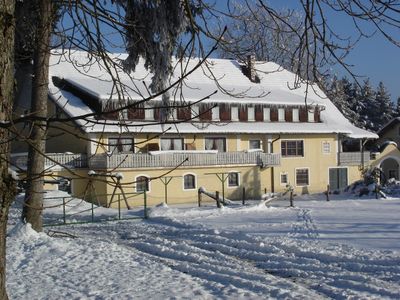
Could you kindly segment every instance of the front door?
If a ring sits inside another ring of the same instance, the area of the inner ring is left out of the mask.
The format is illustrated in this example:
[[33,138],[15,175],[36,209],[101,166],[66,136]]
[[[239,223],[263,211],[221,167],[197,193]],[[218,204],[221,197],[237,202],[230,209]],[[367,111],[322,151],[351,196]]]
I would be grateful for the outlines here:
[[348,181],[348,179],[347,168],[330,168],[329,171],[329,181],[330,189],[333,190],[342,190],[347,187]]

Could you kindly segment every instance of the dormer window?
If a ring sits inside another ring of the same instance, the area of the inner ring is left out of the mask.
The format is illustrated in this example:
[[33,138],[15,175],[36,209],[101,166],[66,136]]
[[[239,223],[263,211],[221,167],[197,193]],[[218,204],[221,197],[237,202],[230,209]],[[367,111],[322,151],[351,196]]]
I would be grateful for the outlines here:
[[270,108],[268,107],[264,107],[263,110],[263,116],[264,122],[269,122],[271,120],[270,117]]
[[308,118],[308,122],[313,122],[315,121],[314,117],[315,119],[314,114],[314,109],[308,108],[308,113],[307,111]]
[[154,120],[154,117],[153,108],[149,106],[151,105],[146,104],[144,107],[145,109],[145,120]]
[[239,121],[239,114],[238,110],[239,111],[237,106],[232,106],[231,109],[231,120],[234,121]]
[[292,121],[295,122],[299,122],[299,109],[297,108],[293,108],[292,111]]
[[285,120],[285,109],[283,108],[279,108],[278,111],[278,121],[280,122],[284,122]]
[[215,121],[219,121],[220,119],[220,114],[219,116],[220,112],[219,107],[217,104],[216,106],[212,108],[212,120]]
[[248,121],[255,121],[255,108],[250,106],[247,109],[247,115]]

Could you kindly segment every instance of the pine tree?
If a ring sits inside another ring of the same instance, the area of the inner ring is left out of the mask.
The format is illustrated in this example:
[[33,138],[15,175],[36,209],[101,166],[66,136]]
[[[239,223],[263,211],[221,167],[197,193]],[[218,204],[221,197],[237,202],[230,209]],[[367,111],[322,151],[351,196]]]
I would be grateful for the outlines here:
[[365,124],[365,128],[371,130],[375,131],[378,129],[380,121],[377,113],[379,110],[379,104],[376,100],[375,92],[372,87],[370,83],[369,79],[364,81],[364,84],[361,89],[360,102],[362,106],[361,114],[361,118]]
[[394,114],[394,106],[392,102],[391,103],[390,95],[387,90],[383,83],[384,82],[379,82],[379,84],[376,93],[376,97],[375,102],[379,105],[379,109],[377,114],[377,120],[379,120],[380,121],[376,124],[376,128],[379,129],[387,123],[393,118]]

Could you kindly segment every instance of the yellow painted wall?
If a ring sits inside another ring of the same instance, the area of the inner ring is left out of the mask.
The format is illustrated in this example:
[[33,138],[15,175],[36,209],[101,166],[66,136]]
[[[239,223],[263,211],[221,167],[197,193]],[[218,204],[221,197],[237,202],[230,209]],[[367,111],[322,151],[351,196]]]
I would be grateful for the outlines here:
[[[285,191],[286,186],[280,182],[282,173],[287,173],[290,184],[295,188],[295,194],[316,193],[325,191],[329,182],[329,168],[337,168],[337,134],[315,134],[313,135],[282,135],[273,143],[273,153],[281,153],[281,140],[304,140],[304,157],[282,157],[280,166],[262,169],[258,166],[227,166],[183,168],[173,171],[166,176],[178,176],[173,178],[168,186],[169,196],[169,203],[197,202],[197,189],[202,186],[209,191],[218,191],[222,194],[221,183],[216,175],[207,173],[226,173],[231,171],[240,172],[240,187],[228,188],[225,182],[225,194],[227,198],[239,201],[242,197],[242,188],[246,187],[246,198],[259,199],[264,190],[271,191],[273,180],[275,192]],[[159,177],[170,171],[164,168],[154,169],[145,169],[126,169],[112,170],[122,173],[124,177],[122,183],[127,194],[136,192],[134,183],[137,177],[142,175],[152,178],[148,195],[148,205],[154,205],[164,201],[164,186]],[[236,134],[226,135],[228,151],[247,150],[249,146],[249,139],[262,139],[263,147],[267,148],[266,135],[244,135],[238,140]],[[94,183],[97,194],[112,194],[115,185],[104,182],[111,179],[102,177]],[[309,186],[296,186],[295,175],[297,168],[307,168],[309,172]],[[204,149],[204,135],[184,134],[185,143],[195,144],[198,151]],[[196,189],[188,191],[183,189],[183,177],[187,172],[196,175]],[[79,196],[83,194],[88,181],[84,179],[75,178],[72,186],[74,195]],[[361,175],[358,166],[347,166],[348,172],[348,184],[360,179]],[[135,143],[143,141],[143,147],[149,142],[159,142],[159,139],[149,141],[147,134],[134,135]],[[323,153],[323,142],[330,142],[330,153]],[[143,200],[132,200],[129,205],[142,205]],[[80,176],[87,177],[87,170],[79,170]],[[101,200],[103,205],[107,204],[107,200],[104,196]],[[279,136],[271,136],[273,140]],[[204,195],[202,199],[210,199]],[[215,137],[224,135],[211,135]],[[107,142],[106,137],[102,141]]]

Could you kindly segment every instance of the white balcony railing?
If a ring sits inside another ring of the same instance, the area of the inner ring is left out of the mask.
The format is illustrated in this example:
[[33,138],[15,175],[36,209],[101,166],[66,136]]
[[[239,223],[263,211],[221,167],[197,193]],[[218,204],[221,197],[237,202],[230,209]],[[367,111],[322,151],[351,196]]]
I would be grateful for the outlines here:
[[[87,158],[86,154],[80,154],[58,153],[50,153],[45,155],[45,168],[59,167],[74,168],[83,168],[87,167]],[[27,153],[20,153],[16,154],[11,154],[11,165],[20,169],[25,170],[27,167],[28,157]]]
[[364,153],[358,152],[342,152],[338,153],[338,165],[342,166],[346,166],[368,164],[370,160],[370,152],[366,151],[362,152]]
[[147,154],[114,154],[110,156],[106,154],[94,155],[89,160],[89,168],[94,169],[134,168],[159,168],[157,167],[173,168],[179,166],[200,166],[233,165],[257,165],[262,167],[275,166],[280,165],[280,154],[271,154],[259,152],[233,152],[211,153],[184,153],[181,152],[177,153],[169,153],[153,155]]

